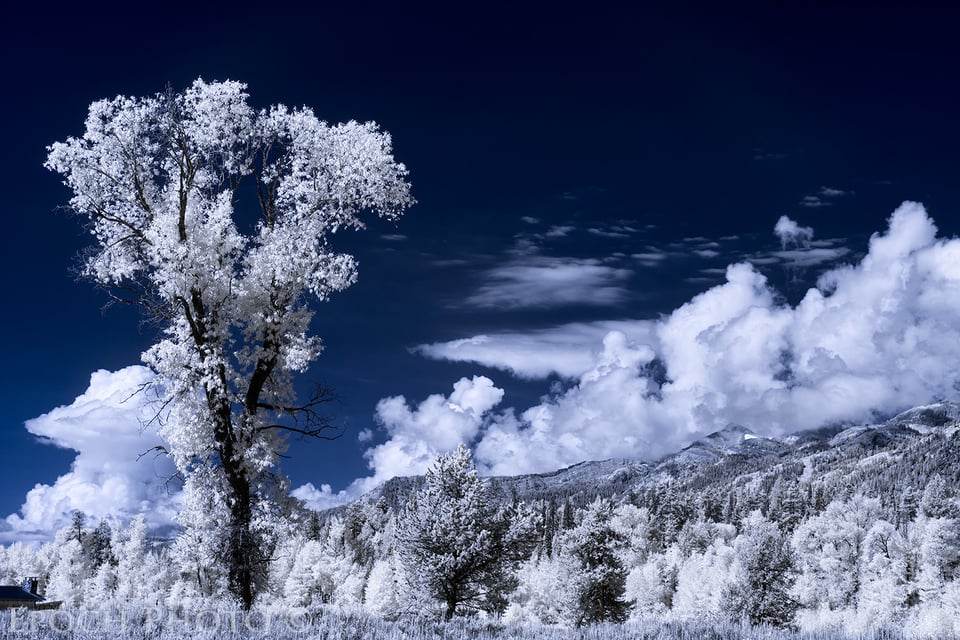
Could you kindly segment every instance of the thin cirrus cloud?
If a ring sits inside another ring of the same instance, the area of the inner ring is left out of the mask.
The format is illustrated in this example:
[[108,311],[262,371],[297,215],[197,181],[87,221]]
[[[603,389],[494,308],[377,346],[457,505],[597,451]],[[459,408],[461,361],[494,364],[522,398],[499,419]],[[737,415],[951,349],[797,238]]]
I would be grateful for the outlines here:
[[648,247],[647,251],[633,253],[629,256],[645,267],[657,267],[670,256],[667,252],[659,250],[654,247]]
[[[960,385],[960,323],[960,240],[938,238],[936,228],[921,204],[906,202],[892,214],[886,233],[873,235],[866,256],[857,264],[828,270],[796,306],[785,305],[764,276],[747,262],[728,266],[725,282],[700,294],[659,321],[626,322],[605,333],[602,326],[571,332],[569,326],[527,334],[503,334],[472,343],[433,345],[424,355],[481,363],[529,378],[565,367],[567,376],[580,369],[573,382],[546,395],[539,404],[520,411],[490,403],[472,442],[478,462],[488,474],[510,474],[547,471],[584,460],[617,457],[656,458],[729,423],[741,423],[759,434],[774,436],[835,423],[868,421],[912,405],[956,396]],[[523,367],[510,358],[509,349],[521,343],[531,359],[546,356],[567,339],[578,354],[548,368]],[[417,438],[428,444],[436,431],[421,419],[415,433],[396,420],[385,444],[403,435],[406,450],[417,451]],[[391,468],[402,468],[400,457],[393,457]],[[375,477],[382,475],[370,458]]]
[[483,275],[487,281],[466,299],[466,304],[471,307],[498,309],[548,308],[575,305],[610,306],[620,304],[629,294],[623,282],[632,274],[629,270],[604,264],[598,260],[535,256],[524,258],[489,270]]
[[623,239],[627,239],[642,231],[627,224],[615,224],[604,227],[591,227],[587,228],[587,232],[591,235],[604,238]]
[[854,195],[854,191],[845,190],[826,186],[822,186],[819,190],[814,193],[805,195],[800,201],[800,205],[806,208],[818,208],[832,206],[837,199],[848,196]]
[[527,380],[544,379],[552,375],[574,380],[594,366],[604,336],[612,331],[620,331],[635,341],[642,342],[649,339],[655,324],[651,321],[625,320],[567,324],[559,327],[529,332],[505,332],[438,343],[420,345],[411,351],[432,359],[473,363],[507,371],[518,378]]
[[770,255],[776,258],[786,266],[798,268],[805,268],[834,262],[850,254],[850,249],[844,247],[824,246],[785,250],[772,252]]
[[552,225],[543,235],[547,238],[559,238],[568,236],[571,232],[575,231],[575,227],[571,225]]

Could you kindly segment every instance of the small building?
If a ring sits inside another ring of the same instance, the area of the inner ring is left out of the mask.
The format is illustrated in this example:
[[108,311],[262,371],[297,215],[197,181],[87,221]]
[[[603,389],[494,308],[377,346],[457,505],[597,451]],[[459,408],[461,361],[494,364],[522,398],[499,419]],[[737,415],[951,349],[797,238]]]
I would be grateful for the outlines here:
[[0,610],[13,608],[42,609],[57,609],[61,605],[61,601],[46,601],[44,597],[38,594],[39,581],[35,578],[29,578],[24,581],[22,586],[0,586]]

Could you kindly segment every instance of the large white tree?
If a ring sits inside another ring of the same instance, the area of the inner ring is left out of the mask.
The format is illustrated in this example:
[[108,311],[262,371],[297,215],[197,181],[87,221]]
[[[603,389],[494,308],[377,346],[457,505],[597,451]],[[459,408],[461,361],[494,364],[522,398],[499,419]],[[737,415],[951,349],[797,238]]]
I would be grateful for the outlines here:
[[197,468],[216,470],[229,513],[224,550],[230,590],[246,607],[254,600],[261,563],[256,525],[257,511],[268,496],[271,475],[286,432],[317,436],[328,426],[316,411],[322,395],[298,401],[292,380],[321,353],[321,340],[309,332],[313,303],[349,286],[358,274],[353,257],[332,250],[327,238],[339,229],[363,227],[362,211],[393,219],[412,203],[404,166],[393,160],[390,137],[373,123],[328,125],[306,107],[293,109],[280,105],[257,111],[249,105],[245,85],[232,81],[208,83],[199,79],[180,94],[170,90],[147,98],[121,97],[96,101],[90,107],[84,135],[50,145],[46,166],[62,175],[73,194],[69,206],[84,219],[94,242],[83,263],[83,273],[108,289],[116,298],[139,305],[161,329],[162,338],[141,357],[159,376],[155,389],[169,412],[161,430],[179,470],[187,477]]

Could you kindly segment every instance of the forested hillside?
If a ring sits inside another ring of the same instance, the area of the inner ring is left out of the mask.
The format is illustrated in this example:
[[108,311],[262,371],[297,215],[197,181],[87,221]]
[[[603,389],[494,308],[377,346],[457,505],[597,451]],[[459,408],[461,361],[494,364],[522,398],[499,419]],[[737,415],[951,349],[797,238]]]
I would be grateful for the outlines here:
[[[498,628],[585,627],[597,624],[626,624],[627,629],[706,625],[728,630],[746,625],[854,635],[902,628],[915,636],[944,637],[960,634],[960,502],[955,488],[960,480],[960,406],[944,403],[914,409],[879,424],[819,430],[777,440],[755,436],[742,427],[730,426],[654,464],[620,460],[586,463],[545,475],[479,479],[466,447],[440,457],[425,477],[395,479],[356,503],[334,511],[314,514],[292,500],[282,512],[262,513],[260,526],[271,532],[268,572],[258,576],[263,592],[254,609],[261,615],[358,615],[370,625],[420,618],[436,621],[474,615]],[[49,596],[73,611],[130,605],[184,612],[230,607],[226,577],[201,539],[155,540],[141,518],[130,523],[87,523],[79,513],[72,524],[39,549],[16,543],[0,551],[0,583],[15,583],[25,576],[42,576]]]

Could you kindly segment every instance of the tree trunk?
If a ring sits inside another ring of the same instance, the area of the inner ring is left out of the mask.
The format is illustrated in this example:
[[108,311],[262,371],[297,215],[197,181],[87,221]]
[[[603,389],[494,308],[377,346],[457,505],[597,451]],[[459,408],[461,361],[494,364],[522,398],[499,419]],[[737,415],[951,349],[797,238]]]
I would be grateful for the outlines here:
[[249,484],[245,478],[228,473],[232,492],[230,508],[230,535],[228,551],[229,567],[228,575],[230,590],[239,600],[244,610],[249,610],[253,603],[255,587],[254,582],[257,547],[251,527],[252,516]]
[[232,594],[238,598],[244,610],[249,610],[253,603],[255,586],[254,580],[257,557],[257,547],[254,534],[251,529],[252,517],[251,492],[250,480],[241,462],[234,454],[232,443],[228,438],[221,450],[221,463],[229,489],[228,500],[230,512],[229,535],[227,554],[229,587]]
[[236,434],[232,422],[232,413],[228,402],[222,398],[216,405],[218,409],[215,413],[217,423],[215,433],[221,465],[227,484],[228,491],[227,498],[230,516],[226,558],[228,566],[228,584],[230,591],[240,602],[244,610],[249,610],[252,606],[255,594],[255,579],[258,556],[258,547],[252,527],[252,499],[251,480],[236,449]]

